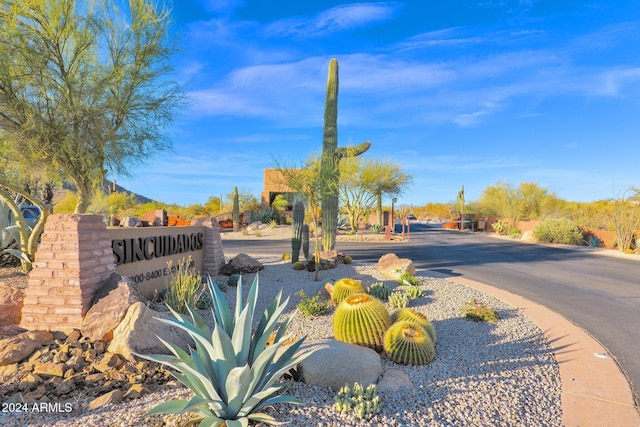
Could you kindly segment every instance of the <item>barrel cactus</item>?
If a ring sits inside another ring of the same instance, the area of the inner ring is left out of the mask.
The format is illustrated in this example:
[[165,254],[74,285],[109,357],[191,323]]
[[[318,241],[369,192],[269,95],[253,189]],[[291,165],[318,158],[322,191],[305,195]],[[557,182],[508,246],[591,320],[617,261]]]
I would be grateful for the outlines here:
[[427,333],[435,345],[437,341],[435,329],[432,324],[426,316],[416,311],[411,308],[403,308],[393,313],[391,317],[392,322],[395,323],[401,321],[406,321],[415,323],[422,327]]
[[401,364],[410,365],[425,365],[433,361],[435,354],[435,345],[425,330],[420,326],[415,323],[408,321],[401,321],[393,324],[385,333],[383,343],[384,350],[389,357],[394,361]]
[[391,323],[390,316],[386,308],[382,302],[376,298],[364,293],[349,296],[339,304],[335,311],[333,321],[333,326],[335,339],[354,344],[369,347],[379,351],[383,348],[383,339],[385,332],[389,327]]
[[292,253],[291,262],[294,263],[299,260],[299,255],[302,244],[302,239],[304,220],[304,205],[301,201],[297,201],[293,206],[292,221],[292,237],[291,241],[292,249]]
[[354,279],[348,278],[344,278],[337,281],[334,285],[332,293],[332,300],[335,304],[339,304],[341,302],[347,297],[354,294],[363,293],[367,293],[363,286],[361,282]]

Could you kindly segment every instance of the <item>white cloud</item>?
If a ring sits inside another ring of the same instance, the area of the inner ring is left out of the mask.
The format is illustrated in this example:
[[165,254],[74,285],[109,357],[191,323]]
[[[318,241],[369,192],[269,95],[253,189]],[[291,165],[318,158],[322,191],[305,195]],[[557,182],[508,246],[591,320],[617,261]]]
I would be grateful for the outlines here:
[[311,17],[296,17],[283,19],[270,24],[265,31],[267,35],[275,37],[298,37],[305,38],[322,37],[333,34],[351,31],[370,26],[370,25],[390,19],[402,5],[395,2],[380,2],[378,3],[356,3],[337,6],[319,13]]

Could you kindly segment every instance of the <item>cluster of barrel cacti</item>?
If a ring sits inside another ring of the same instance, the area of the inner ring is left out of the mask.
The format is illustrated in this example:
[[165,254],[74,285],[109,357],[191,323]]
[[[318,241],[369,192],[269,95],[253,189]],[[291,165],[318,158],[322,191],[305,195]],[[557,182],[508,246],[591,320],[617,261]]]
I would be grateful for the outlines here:
[[370,384],[365,388],[360,384],[356,382],[351,389],[347,384],[341,388],[338,393],[334,398],[334,407],[337,412],[342,413],[346,413],[352,410],[357,418],[368,420],[381,411],[380,396],[377,396],[377,388],[375,384]]
[[[334,337],[338,340],[368,347],[378,351],[384,350],[391,360],[401,364],[422,365],[430,363],[435,357],[436,332],[432,324],[426,316],[409,308],[402,308],[391,316],[383,303],[371,293],[371,289],[382,289],[378,283],[370,288],[370,293],[357,289],[362,287],[361,283],[353,279],[340,279],[334,286],[332,298],[335,302],[336,290],[340,291],[338,304],[335,311],[333,321]],[[395,294],[408,297],[404,292],[400,293],[391,293],[390,299]]]

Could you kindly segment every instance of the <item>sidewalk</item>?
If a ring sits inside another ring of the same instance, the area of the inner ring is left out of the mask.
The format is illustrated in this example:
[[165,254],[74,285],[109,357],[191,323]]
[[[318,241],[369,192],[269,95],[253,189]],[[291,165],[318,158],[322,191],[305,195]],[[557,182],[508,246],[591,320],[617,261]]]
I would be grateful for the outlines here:
[[562,316],[541,305],[509,292],[478,282],[460,277],[451,277],[435,271],[425,271],[432,277],[445,278],[476,289],[499,299],[519,310],[540,327],[551,346],[559,366],[562,388],[561,403],[563,412],[562,423],[564,427],[640,427],[640,414],[635,406],[631,389],[625,376],[613,358],[609,356],[605,348],[586,332]]

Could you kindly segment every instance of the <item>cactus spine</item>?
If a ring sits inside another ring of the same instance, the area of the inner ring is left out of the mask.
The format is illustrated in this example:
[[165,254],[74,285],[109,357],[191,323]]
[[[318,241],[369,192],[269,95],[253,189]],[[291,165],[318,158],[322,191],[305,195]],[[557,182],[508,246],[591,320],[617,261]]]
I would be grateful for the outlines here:
[[308,261],[309,257],[309,228],[308,224],[303,224],[302,237],[302,251],[304,256]]
[[403,308],[395,312],[391,317],[393,323],[402,321],[406,321],[415,323],[422,327],[427,333],[435,345],[437,338],[435,330],[432,324],[426,316],[410,308]]
[[349,296],[360,293],[367,293],[360,281],[354,279],[348,278],[344,278],[335,282],[332,293],[332,301],[337,305]]
[[333,326],[335,339],[353,344],[370,347],[378,351],[382,349],[383,345],[383,339],[385,332],[389,327],[391,323],[389,314],[386,308],[382,302],[376,298],[364,293],[349,296],[339,304],[334,313]]
[[391,359],[398,363],[409,365],[424,365],[430,363],[435,358],[435,345],[425,330],[415,323],[407,321],[400,321],[392,325],[386,332],[384,336],[384,349]]
[[233,231],[235,232],[239,231],[239,199],[237,186],[235,186],[232,194],[233,200],[233,211],[232,215],[233,223]]
[[321,197],[322,217],[322,246],[324,250],[334,250],[338,211],[339,163],[342,158],[348,156],[356,156],[365,152],[371,146],[368,141],[354,147],[337,147],[337,110],[338,88],[338,59],[332,58],[329,64],[324,117],[323,145],[320,170],[323,189]]
[[300,201],[296,201],[293,207],[292,220],[292,238],[291,242],[292,246],[292,255],[291,260],[293,264],[299,260],[299,255],[302,244],[302,240],[304,220],[304,204]]

